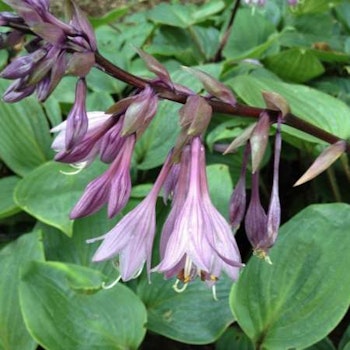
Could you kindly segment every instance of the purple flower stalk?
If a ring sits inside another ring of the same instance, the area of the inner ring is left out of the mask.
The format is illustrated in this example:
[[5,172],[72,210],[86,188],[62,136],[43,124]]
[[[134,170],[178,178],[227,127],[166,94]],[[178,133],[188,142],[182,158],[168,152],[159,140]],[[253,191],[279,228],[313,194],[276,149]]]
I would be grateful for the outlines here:
[[167,278],[177,275],[178,279],[184,283],[184,287],[197,276],[213,285],[223,270],[233,279],[237,278],[239,269],[242,265],[238,249],[229,225],[212,204],[209,197],[205,168],[205,155],[204,148],[199,137],[195,137],[192,141],[189,150],[184,150],[181,159],[181,168],[175,191],[173,206],[163,230],[160,249],[161,253],[161,263],[152,270],[163,272]]
[[158,195],[166,177],[169,172],[171,164],[169,156],[164,164],[162,169],[152,189],[145,199],[136,207],[124,216],[120,222],[110,231],[103,236],[88,240],[88,244],[100,240],[104,240],[92,258],[94,262],[112,259],[119,255],[119,266],[121,278],[124,282],[137,277],[142,270],[146,261],[148,275],[150,273],[152,248],[156,226],[156,222],[155,207]]

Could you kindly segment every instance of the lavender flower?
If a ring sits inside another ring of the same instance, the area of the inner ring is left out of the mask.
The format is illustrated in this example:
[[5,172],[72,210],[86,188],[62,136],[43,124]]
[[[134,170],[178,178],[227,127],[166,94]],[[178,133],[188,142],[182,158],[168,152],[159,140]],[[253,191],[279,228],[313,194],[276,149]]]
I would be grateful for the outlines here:
[[35,92],[36,92],[39,100],[44,101],[55,88],[66,72],[82,77],[86,76],[95,62],[94,53],[97,48],[93,31],[87,19],[75,4],[72,4],[72,15],[69,23],[64,23],[53,15],[49,10],[49,1],[13,0],[4,1],[13,8],[19,15],[12,15],[6,12],[0,13],[0,25],[14,28],[2,45],[15,45],[21,37],[30,31],[38,36],[27,45],[28,54],[14,60],[9,65],[1,74],[5,79],[17,79],[7,90],[4,95],[4,100],[8,102],[16,102]]
[[122,218],[122,220],[110,231],[103,236],[92,239],[87,242],[90,243],[100,240],[104,240],[93,257],[93,261],[102,261],[114,258],[119,255],[119,267],[122,280],[127,281],[138,276],[145,262],[147,266],[147,272],[150,273],[152,248],[155,232],[156,225],[155,218],[155,206],[158,194],[170,169],[170,157],[168,157],[152,189],[145,199],[136,207]]
[[112,217],[119,213],[125,206],[129,198],[131,190],[130,165],[135,142],[135,137],[132,135],[126,139],[118,155],[106,172],[88,184],[83,195],[73,209],[70,215],[72,219],[78,218],[93,214],[97,211],[106,203],[108,203],[108,217]]
[[246,187],[245,183],[247,166],[250,150],[250,145],[251,144],[247,143],[244,153],[242,167],[240,177],[238,181],[230,199],[229,212],[230,222],[234,231],[238,229],[244,217],[246,206]]
[[218,279],[223,269],[231,278],[236,279],[241,262],[239,252],[234,237],[228,224],[211,203],[208,192],[205,170],[205,157],[204,148],[199,137],[195,137],[191,143],[190,150],[184,150],[181,159],[181,168],[175,191],[173,206],[167,221],[163,229],[161,243],[161,263],[152,270],[164,273],[166,277],[178,276],[185,286],[198,275],[212,285]]
[[65,141],[67,150],[70,150],[83,139],[88,129],[88,121],[87,114],[85,106],[86,94],[86,88],[87,90],[85,79],[80,78],[77,83],[76,88],[76,92],[75,101],[73,106],[67,118],[67,123]]
[[251,197],[249,205],[247,211],[245,219],[245,226],[246,234],[255,251],[258,251],[260,248],[262,243],[266,237],[267,233],[267,216],[265,211],[261,204],[259,192],[259,171],[256,171],[252,176],[252,182]]
[[68,151],[65,146],[65,139],[67,124],[66,120],[51,130],[51,132],[58,132],[58,133],[51,146],[57,153],[54,160],[71,164],[79,169],[85,168],[87,166],[92,163],[100,151],[102,142],[105,135],[109,130],[113,130],[113,125],[117,122],[114,117],[103,112],[87,112],[88,124],[88,128],[86,133],[81,142],[76,145],[73,149]]

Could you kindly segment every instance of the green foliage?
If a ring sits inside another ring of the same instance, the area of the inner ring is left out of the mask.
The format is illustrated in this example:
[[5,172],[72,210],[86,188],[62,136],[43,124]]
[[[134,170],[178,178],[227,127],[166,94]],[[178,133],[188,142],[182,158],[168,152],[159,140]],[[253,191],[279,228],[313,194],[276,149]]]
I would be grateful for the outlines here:
[[[152,274],[149,282],[144,273],[136,281],[118,284],[109,290],[102,289],[102,283],[110,283],[119,275],[118,266],[112,262],[94,263],[91,259],[98,244],[87,244],[86,240],[103,235],[147,195],[169,150],[173,147],[180,131],[178,112],[181,105],[170,101],[161,101],[155,118],[137,143],[131,171],[133,183],[131,199],[120,215],[108,221],[105,208],[91,216],[74,221],[69,219],[69,214],[88,183],[107,169],[106,165],[96,162],[76,175],[63,175],[75,170],[69,166],[53,162],[50,129],[65,119],[75,99],[75,77],[69,76],[63,79],[48,100],[40,105],[33,96],[13,105],[0,102],[0,349],[4,350],[65,349],[158,349],[160,344],[147,345],[152,333],[164,337],[165,348],[184,349],[184,344],[213,344],[206,347],[218,350],[350,349],[350,325],[340,322],[350,305],[349,245],[350,207],[337,201],[349,202],[349,168],[346,157],[328,173],[331,185],[324,176],[299,190],[290,187],[310,162],[310,154],[324,147],[324,142],[299,130],[283,125],[283,146],[280,194],[284,224],[276,244],[271,250],[272,266],[251,255],[251,248],[243,238],[244,227],[240,228],[236,236],[246,265],[235,285],[224,275],[216,284],[218,302],[214,300],[211,289],[198,279],[179,294],[173,290],[175,279],[165,280],[162,275]],[[101,54],[119,67],[136,75],[154,78],[137,55],[135,46],[155,56],[168,70],[173,81],[203,95],[207,95],[200,81],[180,66],[186,65],[205,71],[231,88],[240,103],[265,108],[261,92],[275,91],[287,100],[294,115],[344,139],[350,139],[350,3],[344,0],[306,0],[291,10],[284,0],[269,0],[265,8],[254,8],[241,4],[220,60],[215,60],[231,14],[233,1],[204,1],[197,5],[173,0],[130,14],[132,6],[115,9],[99,18],[91,18]],[[240,173],[242,150],[222,157],[221,151],[252,122],[252,118],[214,114],[204,138],[207,149],[207,173],[212,201],[221,214],[228,218],[229,199]],[[88,111],[105,110],[120,98],[135,93],[128,85],[93,68],[87,78],[88,89],[87,106]],[[266,205],[271,184],[271,146],[265,156],[261,176],[262,200]],[[159,198],[157,205],[158,223],[156,243],[168,209]],[[15,52],[0,51],[0,67],[12,58]],[[323,202],[329,203],[310,206],[298,214],[300,207]],[[8,84],[0,79],[0,91],[5,91]],[[153,260],[157,262],[158,246],[154,246]],[[336,328],[342,339],[335,339],[332,329]],[[8,10],[8,6],[0,2],[0,11]]]
[[244,331],[260,348],[268,350],[293,348],[302,349],[322,339],[334,328],[347,311],[350,301],[350,275],[347,270],[350,263],[350,257],[347,253],[350,242],[350,235],[344,235],[350,223],[350,206],[345,204],[312,205],[295,216],[280,229],[280,239],[271,250],[272,265],[267,264],[254,257],[250,259],[239,280],[233,287],[230,299],[231,307],[238,323]]

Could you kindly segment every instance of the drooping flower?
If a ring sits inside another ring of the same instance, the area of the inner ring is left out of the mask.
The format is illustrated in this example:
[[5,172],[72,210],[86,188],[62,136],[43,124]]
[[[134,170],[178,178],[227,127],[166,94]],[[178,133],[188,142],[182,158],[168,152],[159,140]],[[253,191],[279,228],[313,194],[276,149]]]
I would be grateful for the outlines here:
[[76,88],[76,92],[75,101],[73,106],[67,118],[66,134],[65,138],[66,150],[70,150],[83,139],[88,129],[88,121],[86,109],[85,105],[86,95],[86,91],[87,89],[85,79],[80,78],[77,83]]
[[94,33],[86,17],[72,1],[71,8],[71,17],[69,23],[64,22],[54,16],[49,10],[49,1],[11,0],[4,1],[15,10],[18,15],[13,15],[7,12],[0,13],[0,25],[12,28],[2,46],[13,46],[17,44],[19,39],[29,32],[34,33],[35,37],[26,46],[28,54],[13,60],[1,73],[3,78],[10,79],[16,79],[6,91],[3,97],[6,102],[16,102],[36,92],[38,99],[43,102],[56,87],[66,72],[81,77],[85,77],[95,63],[94,54],[97,48]]
[[130,196],[131,189],[130,166],[131,159],[135,143],[135,136],[131,136],[126,139],[117,156],[107,171],[103,174],[89,183],[86,188],[83,194],[71,212],[70,217],[74,219],[93,214],[97,211],[106,203],[108,203],[108,217],[112,217],[119,213],[125,206]]
[[94,262],[112,259],[119,256],[119,268],[122,280],[127,281],[138,276],[146,261],[147,271],[150,274],[152,249],[156,226],[155,207],[158,195],[171,166],[170,157],[168,157],[151,191],[140,204],[124,216],[118,224],[110,231],[103,236],[92,239],[87,242],[90,243],[101,240],[104,240],[92,258]]
[[231,278],[236,279],[241,264],[240,255],[233,235],[229,225],[212,204],[209,197],[205,169],[205,152],[199,137],[194,137],[188,150],[184,149],[181,159],[179,177],[176,185],[172,209],[162,231],[161,245],[160,249],[161,261],[153,270],[164,273],[167,278],[171,277],[176,275],[185,285],[198,276],[212,285],[219,277],[223,269]]
[[242,165],[241,173],[238,181],[232,194],[230,199],[229,210],[229,216],[230,222],[234,231],[238,229],[244,217],[246,208],[246,175],[247,165],[249,157],[250,151],[250,146],[249,141],[245,148]]

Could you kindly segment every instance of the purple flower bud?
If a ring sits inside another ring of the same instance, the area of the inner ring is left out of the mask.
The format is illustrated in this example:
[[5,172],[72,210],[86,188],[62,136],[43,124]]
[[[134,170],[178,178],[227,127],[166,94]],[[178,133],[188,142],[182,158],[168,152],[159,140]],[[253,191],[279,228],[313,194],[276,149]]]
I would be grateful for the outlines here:
[[63,77],[65,73],[66,63],[66,53],[63,51],[61,51],[56,60],[55,64],[51,67],[51,71],[49,75],[44,79],[48,82],[43,84],[39,81],[36,91],[37,96],[39,101],[42,102],[46,100],[51,93],[56,87]]
[[167,177],[164,183],[163,190],[163,200],[166,205],[167,201],[167,200],[173,196],[179,177],[180,169],[181,168],[180,163],[174,163],[172,166],[168,176]]
[[30,73],[37,63],[45,57],[47,53],[47,49],[40,49],[30,54],[14,59],[0,74],[0,78],[11,79],[16,79],[21,78],[26,76]]
[[251,197],[250,201],[245,218],[245,229],[247,237],[252,245],[254,250],[258,250],[260,248],[260,244],[263,242],[266,237],[267,231],[267,216],[262,206],[260,201],[259,188],[259,170],[252,174],[252,184]]
[[187,98],[186,102],[179,112],[180,116],[180,122],[182,127],[187,130],[187,134],[190,136],[197,136],[202,134],[207,128],[211,119],[212,113],[212,107],[207,103],[205,99],[197,95],[192,95]]
[[123,125],[124,119],[122,115],[115,124],[115,125],[110,128],[103,136],[101,140],[100,151],[100,158],[102,162],[108,163],[112,162],[114,158],[118,155],[122,146],[125,141],[126,137],[121,136],[121,132]]
[[281,211],[281,207],[279,197],[279,166],[281,151],[282,142],[281,131],[281,120],[282,116],[279,116],[277,123],[277,129],[275,139],[274,163],[273,174],[273,182],[271,195],[268,212],[267,219],[267,238],[265,242],[265,247],[262,247],[265,252],[275,243],[277,237],[280,224]]
[[308,181],[309,181],[317,176],[329,167],[345,152],[346,148],[346,141],[340,140],[335,143],[327,147],[316,159],[308,169],[298,181],[293,186],[298,186]]
[[125,140],[124,147],[120,151],[117,158],[113,162],[108,170],[103,174],[88,184],[82,196],[71,212],[70,218],[74,219],[90,215],[101,209],[104,204],[108,201],[108,216],[111,218],[120,212],[126,204],[129,198],[131,190],[130,168],[130,164],[135,142],[135,137],[132,135]]
[[264,111],[260,116],[257,124],[254,129],[250,138],[251,149],[252,163],[252,173],[256,172],[260,165],[264,155],[267,146],[269,133],[270,125],[269,115]]
[[119,223],[110,231],[104,235],[88,241],[90,243],[100,240],[104,240],[93,257],[93,261],[102,261],[114,258],[119,255],[119,266],[121,277],[125,282],[138,276],[146,261],[148,274],[150,273],[152,248],[156,228],[155,207],[158,194],[169,171],[171,166],[170,157],[168,157],[152,189],[145,199],[137,206],[125,215]]
[[183,68],[197,77],[202,83],[205,89],[212,95],[222,101],[232,105],[236,105],[236,99],[233,94],[232,91],[223,84],[208,74],[200,70],[192,68],[187,67],[183,67]]
[[67,65],[66,73],[69,74],[75,75],[79,77],[85,77],[89,72],[94,65],[95,63],[95,57],[93,52],[76,52],[71,56],[69,61]]
[[134,100],[127,109],[125,113],[124,123],[122,133],[123,136],[129,135],[136,132],[138,135],[142,134],[156,113],[157,109],[158,98],[153,91],[150,86],[146,86],[146,88],[134,98]]
[[299,0],[288,0],[288,5],[293,6],[297,6],[299,2]]
[[75,146],[70,152],[67,152],[65,148],[65,136],[67,124],[66,120],[51,130],[51,132],[58,132],[58,133],[51,146],[58,153],[55,158],[57,161],[69,163],[91,163],[95,158],[99,151],[102,139],[107,131],[113,126],[114,122],[113,118],[109,115],[102,112],[87,112],[88,120],[88,130],[82,141]]
[[84,78],[78,79],[76,87],[75,100],[74,104],[67,118],[66,139],[66,149],[69,150],[73,148],[76,144],[80,142],[85,135],[87,131],[88,127],[88,121],[85,104],[86,96],[86,82]]
[[232,194],[230,201],[229,210],[229,214],[230,222],[234,231],[238,229],[244,217],[245,212],[246,208],[246,180],[245,182],[247,165],[250,151],[250,147],[249,142],[245,148],[243,159],[241,172],[240,177]]
[[143,60],[146,64],[148,69],[152,72],[157,75],[161,82],[162,82],[167,86],[173,89],[174,87],[169,74],[165,67],[157,60],[152,56],[140,49],[136,49],[138,54]]
[[70,1],[73,7],[73,17],[72,15],[71,25],[75,28],[80,32],[84,34],[85,39],[89,46],[85,48],[93,50],[95,52],[97,49],[97,45],[95,36],[94,31],[91,25],[86,16],[76,4],[74,1]]
[[43,39],[49,43],[53,45],[60,46],[64,43],[65,38],[65,34],[63,30],[55,25],[48,23],[38,23],[31,26],[31,30]]
[[5,102],[12,103],[17,102],[30,95],[35,91],[35,86],[27,86],[25,80],[21,79],[17,79],[10,85],[4,93],[3,95],[3,99]]
[[[0,33],[0,49],[16,47],[15,46],[20,43],[23,38],[24,35],[25,34],[18,30],[12,30],[12,31],[5,33]],[[1,18],[0,20],[1,22]]]

